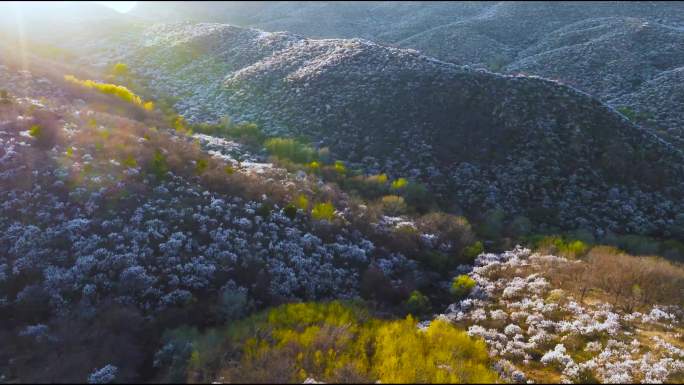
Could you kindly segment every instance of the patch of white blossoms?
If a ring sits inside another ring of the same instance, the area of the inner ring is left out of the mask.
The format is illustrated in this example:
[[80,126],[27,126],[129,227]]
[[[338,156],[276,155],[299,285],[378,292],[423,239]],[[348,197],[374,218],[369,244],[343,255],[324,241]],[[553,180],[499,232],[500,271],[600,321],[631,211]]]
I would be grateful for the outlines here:
[[[466,327],[470,335],[482,337],[488,345],[491,356],[497,359],[495,369],[507,380],[518,383],[529,382],[526,372],[538,362],[557,372],[564,383],[575,383],[596,380],[608,383],[640,382],[645,383],[663,383],[674,375],[680,375],[684,369],[684,351],[659,336],[648,337],[643,331],[647,329],[658,332],[675,340],[682,340],[673,330],[682,327],[682,310],[678,308],[654,306],[648,314],[634,313],[628,314],[622,313],[605,303],[582,304],[559,289],[553,287],[540,273],[543,265],[549,263],[575,263],[559,257],[534,253],[518,246],[513,250],[498,254],[481,254],[476,260],[470,276],[478,283],[469,297],[449,306],[446,313],[436,316]],[[580,361],[572,357],[586,357]]]

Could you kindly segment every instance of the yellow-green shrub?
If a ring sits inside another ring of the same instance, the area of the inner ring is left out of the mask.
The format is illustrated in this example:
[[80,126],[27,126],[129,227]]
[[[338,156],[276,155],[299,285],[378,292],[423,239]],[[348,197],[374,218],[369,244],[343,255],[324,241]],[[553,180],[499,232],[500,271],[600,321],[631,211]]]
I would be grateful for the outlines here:
[[434,196],[430,192],[425,185],[415,182],[409,182],[402,190],[402,194],[405,198],[408,205],[420,212],[426,212],[435,207],[436,206]]
[[312,210],[311,214],[314,220],[323,220],[332,221],[334,217],[334,213],[335,209],[331,202],[324,203],[319,203],[314,206]]
[[265,141],[264,145],[269,153],[279,158],[287,159],[297,163],[307,163],[316,159],[317,153],[313,148],[296,140],[288,138],[272,138]]
[[358,175],[346,178],[341,183],[342,187],[346,190],[356,191],[360,196],[366,199],[376,199],[388,193],[387,176],[383,173],[378,175],[374,175],[368,176]]
[[388,179],[387,175],[383,173],[375,175],[371,175],[367,177],[366,178],[367,181],[372,183],[383,184],[387,183]]
[[302,210],[308,210],[309,206],[309,200],[306,195],[300,194],[296,199],[294,203],[296,207]]
[[261,130],[255,123],[240,123],[235,125],[228,125],[227,134],[232,137],[240,139],[250,144],[259,145],[257,144],[262,144],[265,138],[265,134]]
[[470,292],[476,285],[476,281],[467,275],[462,274],[454,278],[452,282],[450,290],[453,295],[457,298],[461,298],[467,296]]
[[120,77],[125,77],[129,75],[129,73],[128,66],[124,63],[116,63],[112,68],[111,72],[113,76]]
[[121,163],[122,165],[130,168],[134,168],[137,167],[138,164],[135,158],[131,155],[129,155],[121,161]]
[[587,244],[579,240],[565,240],[559,236],[547,236],[538,241],[536,246],[538,250],[545,253],[554,254],[571,259],[576,259],[586,255],[589,249]]
[[474,261],[476,257],[484,251],[484,249],[483,245],[481,241],[477,241],[464,249],[463,254],[464,258],[468,261]]
[[405,178],[398,178],[391,183],[390,188],[394,190],[398,190],[402,189],[407,186],[408,182]]
[[43,131],[41,126],[39,125],[33,125],[29,128],[28,133],[31,137],[36,138],[40,137]]
[[150,167],[151,171],[156,177],[161,179],[165,177],[168,170],[168,166],[166,158],[164,154],[158,149],[155,151],[150,163]]
[[284,207],[283,212],[287,217],[293,220],[296,218],[297,212],[297,207],[293,204],[288,204],[288,205]]
[[339,161],[335,161],[334,168],[337,173],[343,175],[347,173],[347,169],[344,163],[343,162],[338,160]]
[[12,102],[8,91],[3,89],[0,89],[0,104],[11,104]]
[[176,115],[172,117],[172,125],[176,131],[183,134],[190,135],[192,134],[192,129],[188,127],[187,123],[182,115]]
[[208,168],[209,164],[209,163],[208,159],[203,158],[196,160],[195,170],[198,175],[202,174]]
[[310,171],[315,173],[319,171],[320,171],[320,163],[316,161],[311,161],[307,166]]
[[470,245],[476,240],[470,224],[465,217],[439,212],[434,212],[422,216],[416,222],[420,230],[424,232],[437,235],[439,242],[448,242],[452,244],[454,254],[460,256],[464,248]]

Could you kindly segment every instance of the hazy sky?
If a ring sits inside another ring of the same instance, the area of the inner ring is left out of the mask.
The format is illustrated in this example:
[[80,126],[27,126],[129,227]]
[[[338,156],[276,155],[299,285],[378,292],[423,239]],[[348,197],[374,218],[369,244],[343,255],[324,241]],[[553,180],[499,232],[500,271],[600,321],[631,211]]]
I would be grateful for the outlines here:
[[94,2],[111,8],[119,12],[124,13],[129,11],[136,5],[137,1],[96,1]]

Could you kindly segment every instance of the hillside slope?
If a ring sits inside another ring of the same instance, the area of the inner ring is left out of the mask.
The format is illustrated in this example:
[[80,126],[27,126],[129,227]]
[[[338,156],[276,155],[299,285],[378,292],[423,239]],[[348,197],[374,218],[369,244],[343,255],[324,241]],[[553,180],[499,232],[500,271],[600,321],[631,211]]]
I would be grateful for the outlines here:
[[128,46],[125,59],[136,73],[149,81],[149,88],[181,99],[175,106],[190,120],[216,120],[225,114],[237,120],[254,120],[271,133],[308,136],[322,146],[329,146],[334,154],[369,172],[382,172],[424,180],[451,202],[454,210],[477,216],[490,209],[502,208],[509,216],[524,215],[545,228],[584,228],[597,233],[605,231],[670,234],[681,225],[679,196],[682,192],[682,152],[645,130],[636,127],[607,106],[581,91],[546,80],[522,76],[505,76],[471,70],[425,56],[414,51],[387,47],[362,40],[313,40],[285,33],[269,33],[219,24],[183,23],[151,27],[143,38]]
[[[232,149],[244,150],[239,144],[205,136],[189,137],[170,128],[158,111],[148,111],[123,100],[66,82],[58,65],[35,56],[13,57],[5,54],[0,57],[0,306],[0,380],[11,382],[93,382],[153,380],[155,352],[160,349],[162,332],[183,325],[219,325],[262,307],[287,301],[358,297],[363,285],[361,277],[371,264],[384,267],[374,276],[401,300],[403,292],[419,281],[423,268],[400,253],[390,252],[361,234],[372,234],[348,222],[352,215],[345,195],[315,178],[301,178],[268,164],[236,161],[230,154]],[[317,202],[333,201],[340,212],[321,222],[312,217],[307,207],[287,211],[282,208],[302,193],[314,208]],[[433,247],[453,251],[452,247],[435,242]]]
[[683,111],[684,99],[684,66],[663,72],[651,80],[643,84],[633,92],[611,100],[610,104],[618,107],[634,109],[635,120],[644,125],[664,133],[675,143],[682,144],[684,139],[684,115]]

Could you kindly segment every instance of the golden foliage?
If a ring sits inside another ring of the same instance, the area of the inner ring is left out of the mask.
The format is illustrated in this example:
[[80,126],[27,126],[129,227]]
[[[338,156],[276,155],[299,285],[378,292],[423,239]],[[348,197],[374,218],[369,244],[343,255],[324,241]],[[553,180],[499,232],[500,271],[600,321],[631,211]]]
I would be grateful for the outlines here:
[[297,198],[294,203],[296,207],[302,210],[308,210],[309,205],[309,201],[306,195],[300,194]]
[[425,331],[419,331],[413,318],[409,316],[405,320],[389,322],[378,328],[375,344],[375,353],[372,360],[373,372],[382,383],[494,383],[497,379],[488,367],[488,356],[486,347],[483,341],[471,339],[464,331],[457,329],[444,320],[434,320]]
[[425,330],[418,329],[416,320],[409,315],[406,319],[390,321],[375,319],[359,306],[336,301],[327,303],[301,303],[284,305],[271,310],[265,315],[256,315],[231,327],[234,342],[243,343],[243,352],[239,365],[223,369],[221,373],[226,374],[229,381],[264,382],[278,381],[301,382],[309,377],[326,382],[438,383],[489,383],[497,381],[497,377],[489,368],[489,359],[484,342],[472,338],[446,321],[436,320]]
[[343,175],[347,173],[347,169],[344,163],[344,162],[337,160],[334,164],[334,168],[337,173]]
[[101,83],[91,80],[81,80],[71,75],[65,75],[64,79],[68,82],[87,88],[96,90],[104,94],[112,95],[120,99],[140,107],[146,110],[150,111],[154,109],[154,103],[150,102],[144,102],[140,97],[124,86],[106,83]]
[[335,209],[332,203],[328,202],[324,203],[317,203],[313,208],[311,214],[313,219],[318,220],[323,220],[332,221],[334,218],[334,213]]
[[398,190],[402,189],[407,186],[408,182],[407,179],[403,178],[398,178],[391,183],[390,188],[394,190]]

